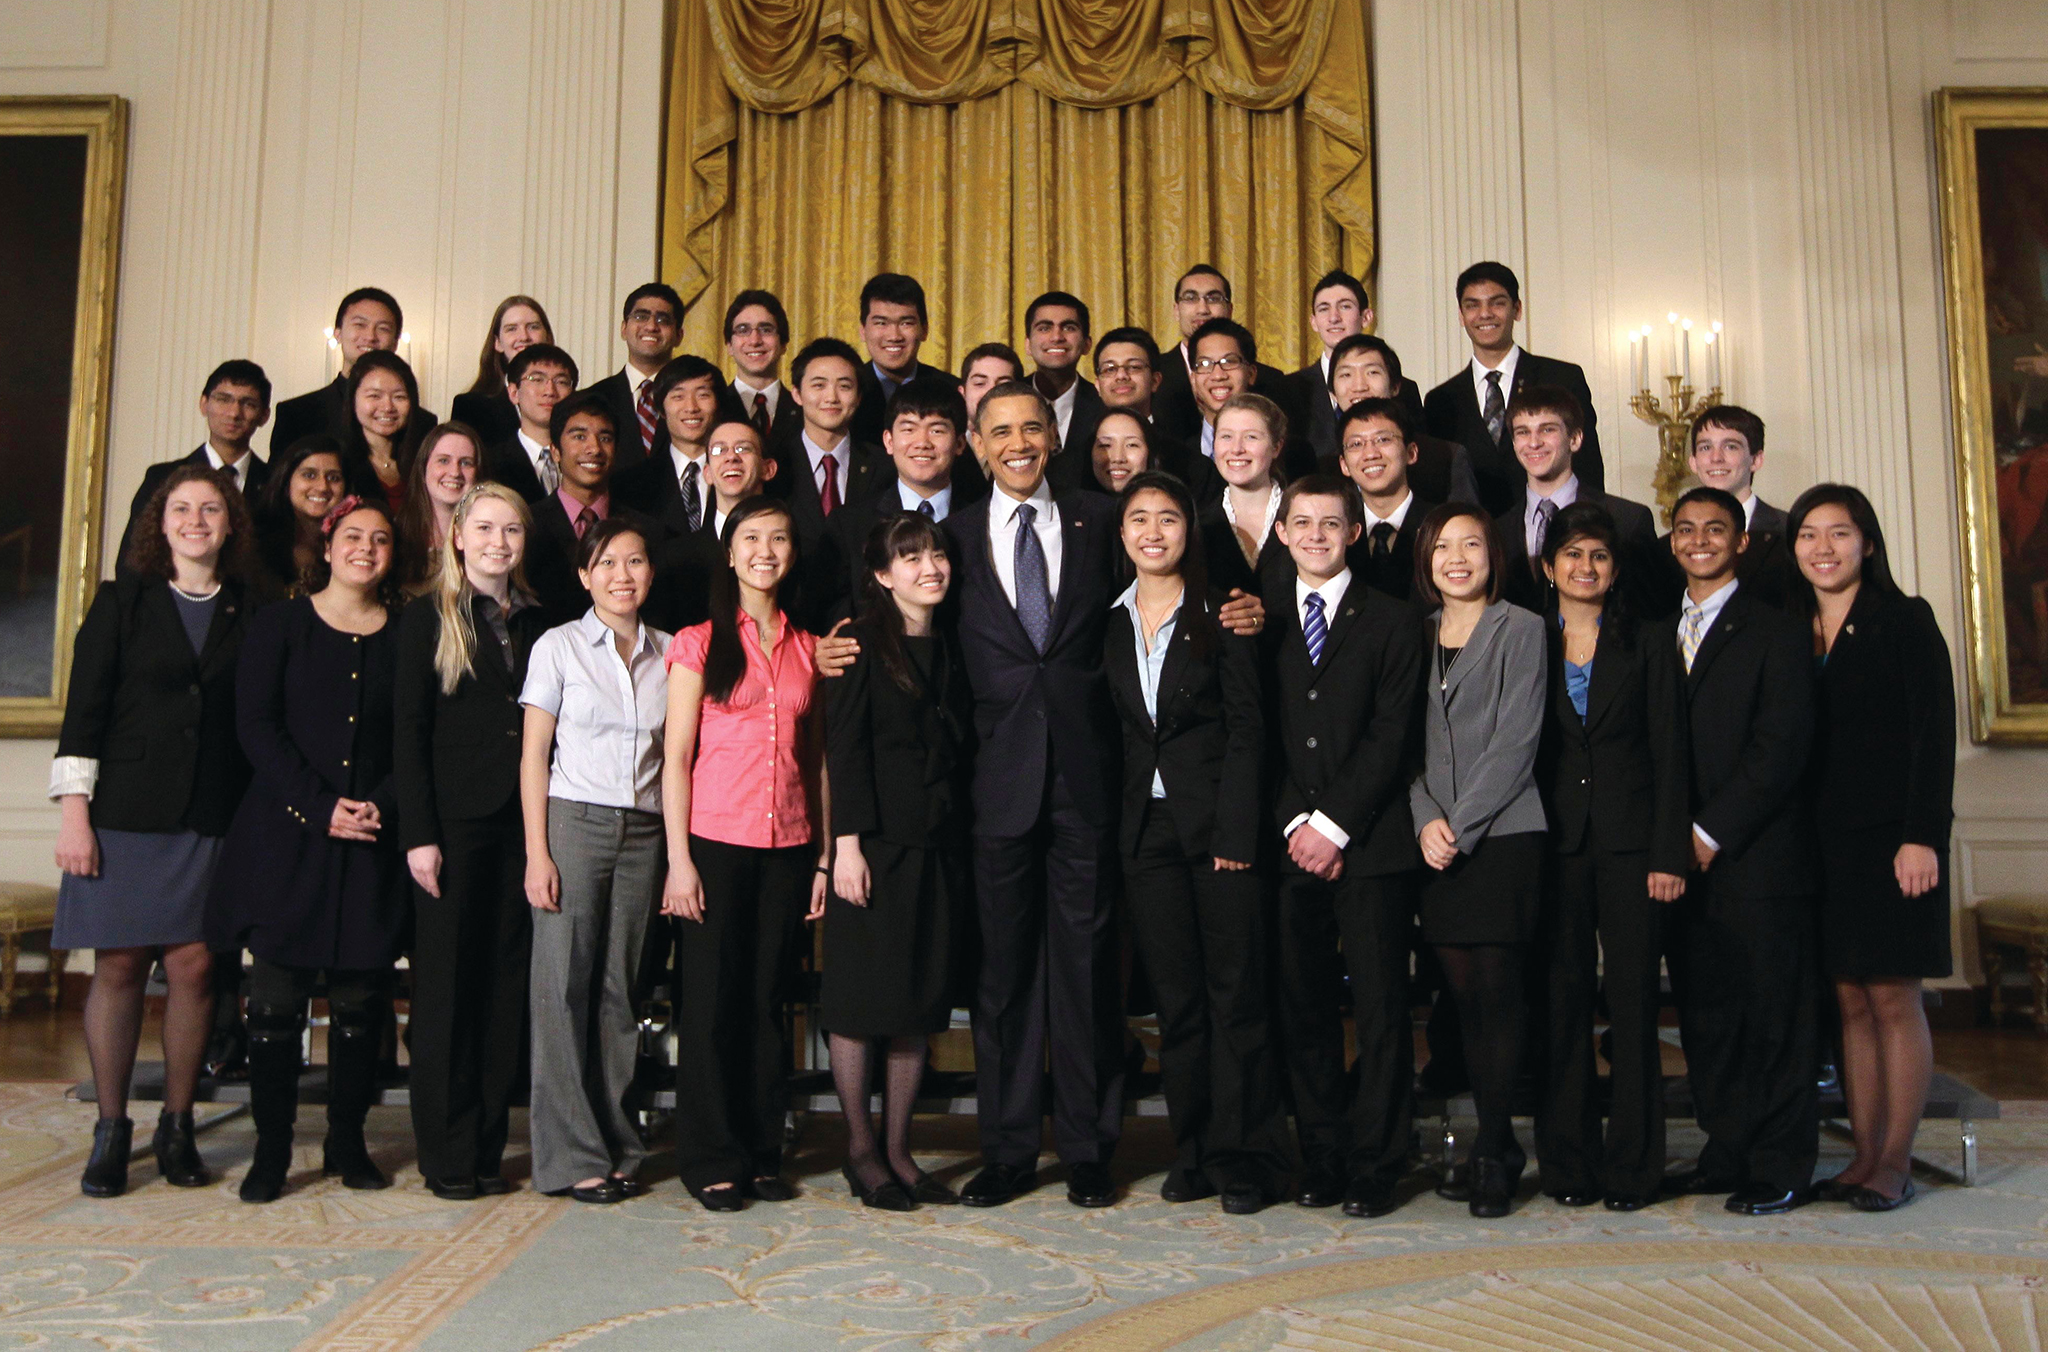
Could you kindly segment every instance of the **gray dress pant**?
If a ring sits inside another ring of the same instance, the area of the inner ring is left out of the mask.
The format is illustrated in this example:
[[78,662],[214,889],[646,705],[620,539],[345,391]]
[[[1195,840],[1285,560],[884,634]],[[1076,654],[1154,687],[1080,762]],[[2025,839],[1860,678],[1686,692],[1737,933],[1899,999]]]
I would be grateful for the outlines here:
[[639,993],[636,986],[645,934],[660,899],[665,855],[663,826],[657,814],[549,799],[548,846],[561,878],[559,912],[534,911],[530,985],[532,1067],[530,1123],[534,1187],[549,1193],[607,1173],[634,1174],[646,1153],[629,1101],[637,1058]]

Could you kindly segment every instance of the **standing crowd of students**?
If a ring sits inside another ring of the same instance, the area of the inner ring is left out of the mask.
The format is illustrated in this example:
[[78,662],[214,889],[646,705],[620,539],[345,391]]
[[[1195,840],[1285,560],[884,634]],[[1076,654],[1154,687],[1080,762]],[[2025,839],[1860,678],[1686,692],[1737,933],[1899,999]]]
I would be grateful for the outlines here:
[[[1435,1190],[1483,1217],[1509,1213],[1526,1163],[1512,1117],[1532,1110],[1542,1190],[1565,1205],[1634,1210],[1670,1193],[1725,1194],[1730,1211],[1767,1216],[1820,1198],[1883,1211],[1911,1200],[1910,1150],[1932,1069],[1920,980],[1948,974],[1954,711],[1948,652],[1928,604],[1900,592],[1871,503],[1853,486],[1818,484],[1781,512],[1755,496],[1765,426],[1745,408],[1711,407],[1691,428],[1693,474],[1662,538],[1648,508],[1608,493],[1582,372],[1517,346],[1519,279],[1481,262],[1455,288],[1473,360],[1423,397],[1373,323],[1364,287],[1334,272],[1309,297],[1322,356],[1291,376],[1261,364],[1220,272],[1198,265],[1176,283],[1177,344],[1122,326],[1095,337],[1085,302],[1053,290],[1025,311],[1026,357],[990,342],[947,373],[917,360],[929,317],[916,281],[883,273],[860,296],[865,357],[833,337],[796,349],[777,297],[744,290],[724,316],[733,376],[676,349],[683,303],[659,283],[624,302],[625,368],[587,385],[533,297],[503,301],[451,422],[422,410],[389,294],[354,291],[336,313],[343,374],[278,408],[270,458],[249,449],[273,409],[260,367],[226,361],[201,391],[207,443],[144,476],[120,557],[80,628],[51,793],[62,804],[56,946],[97,951],[85,1024],[101,1111],[83,1191],[116,1196],[128,1183],[128,1094],[151,966],[168,976],[158,1168],[172,1185],[207,1183],[191,1112],[201,1074],[247,1074],[258,1141],[240,1196],[269,1202],[288,1186],[309,1001],[330,1009],[324,1170],[354,1189],[389,1186],[362,1129],[388,1061],[396,960],[408,958],[411,1117],[425,1186],[451,1201],[502,1192],[510,1105],[530,1093],[534,1187],[601,1205],[636,1195],[646,1154],[634,1085],[643,993],[666,971],[678,1043],[675,1171],[709,1210],[795,1197],[782,1160],[790,1054],[783,1012],[809,921],[824,925],[819,1011],[848,1125],[847,1187],[871,1208],[1001,1204],[1036,1186],[1046,1120],[1075,1206],[1113,1203],[1132,1006],[1153,1013],[1175,1154],[1160,1195],[1246,1215],[1283,1200],[1372,1218],[1402,1206],[1412,1144],[1415,992],[1435,988],[1426,1083],[1472,1090],[1479,1130]],[[919,1166],[909,1139],[928,1041],[971,1009],[982,1166],[958,1193]],[[1667,1175],[1658,1009],[1667,961],[1704,1150]],[[1815,1183],[1821,1034],[1835,1026],[1857,1153],[1841,1175]]]

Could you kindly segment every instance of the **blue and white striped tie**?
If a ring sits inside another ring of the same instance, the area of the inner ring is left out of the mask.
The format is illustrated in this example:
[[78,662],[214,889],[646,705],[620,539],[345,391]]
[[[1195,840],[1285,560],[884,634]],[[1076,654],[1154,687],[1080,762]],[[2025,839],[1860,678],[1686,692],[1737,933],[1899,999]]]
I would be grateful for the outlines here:
[[1324,598],[1318,593],[1311,592],[1306,599],[1306,614],[1303,625],[1304,635],[1312,665],[1319,665],[1327,634],[1324,616]]

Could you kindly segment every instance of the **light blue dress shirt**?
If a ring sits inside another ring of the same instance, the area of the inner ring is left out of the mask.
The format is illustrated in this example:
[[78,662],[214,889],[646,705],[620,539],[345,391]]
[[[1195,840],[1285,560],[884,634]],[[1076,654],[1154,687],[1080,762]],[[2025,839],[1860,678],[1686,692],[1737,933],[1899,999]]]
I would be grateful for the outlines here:
[[[1157,630],[1150,648],[1146,647],[1144,625],[1137,602],[1137,585],[1134,581],[1119,598],[1116,604],[1126,609],[1130,616],[1136,642],[1135,651],[1138,678],[1148,715],[1157,723],[1159,690],[1164,663],[1177,626],[1179,603]],[[1167,795],[1163,781],[1156,767],[1150,796],[1155,799],[1164,799]]]

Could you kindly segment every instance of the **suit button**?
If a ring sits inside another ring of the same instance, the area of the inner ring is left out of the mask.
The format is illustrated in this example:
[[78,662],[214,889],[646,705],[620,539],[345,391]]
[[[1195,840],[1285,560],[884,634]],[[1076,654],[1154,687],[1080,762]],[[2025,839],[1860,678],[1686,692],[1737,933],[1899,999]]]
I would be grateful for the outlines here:
[[1306,742],[1306,747],[1311,750],[1317,748],[1318,742],[1315,737],[1309,737]]
[[188,687],[188,693],[195,696],[201,694],[201,687],[197,684],[193,684]]
[[1582,778],[1580,782],[1582,786],[1589,783],[1589,779]]
[[1319,691],[1311,690],[1307,694],[1307,698],[1311,703],[1317,700]]

